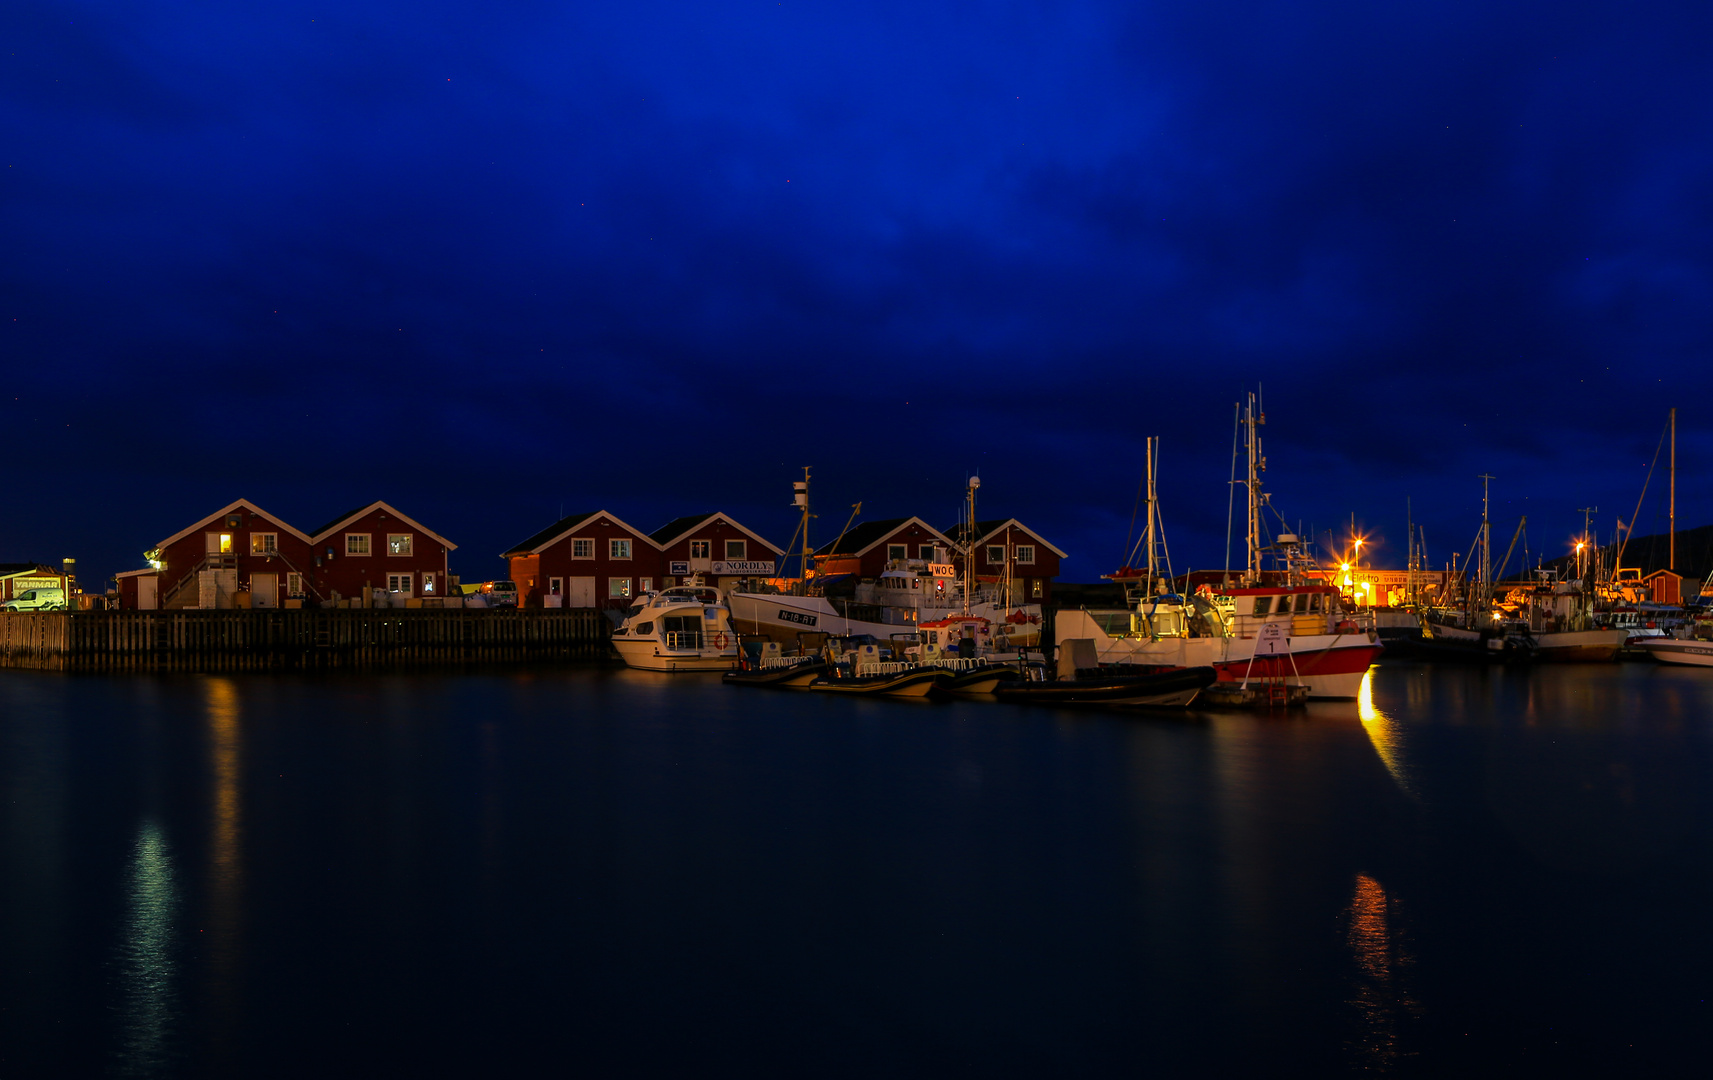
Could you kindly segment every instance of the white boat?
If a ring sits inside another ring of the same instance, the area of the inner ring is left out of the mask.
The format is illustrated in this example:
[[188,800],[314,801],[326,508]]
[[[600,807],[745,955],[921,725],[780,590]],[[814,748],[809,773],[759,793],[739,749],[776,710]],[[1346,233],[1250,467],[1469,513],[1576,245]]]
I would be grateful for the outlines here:
[[739,656],[739,643],[725,599],[718,590],[708,586],[690,585],[673,587],[639,596],[612,637],[612,644],[629,667],[660,672],[723,672],[731,669]]
[[1669,664],[1713,667],[1713,641],[1693,639],[1680,639],[1665,637],[1656,637],[1640,641],[1637,646],[1644,650],[1656,661]]

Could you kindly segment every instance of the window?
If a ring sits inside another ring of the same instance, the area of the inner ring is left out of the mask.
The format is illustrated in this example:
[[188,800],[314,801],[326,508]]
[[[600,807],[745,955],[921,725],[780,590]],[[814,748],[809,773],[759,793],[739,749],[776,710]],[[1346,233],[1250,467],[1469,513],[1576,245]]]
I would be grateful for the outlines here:
[[412,548],[413,534],[388,534],[388,554],[394,556],[408,556],[412,554]]
[[562,578],[558,577],[549,577],[549,595],[561,595],[562,591]]
[[747,559],[747,540],[726,540],[724,545],[725,549],[725,560],[730,561],[743,561]]
[[1255,597],[1253,611],[1253,616],[1265,616],[1270,613],[1272,600],[1270,596]]
[[370,545],[370,534],[348,533],[345,537],[345,552],[347,556],[367,556],[371,554]]
[[919,547],[919,557],[925,561],[933,561],[935,557],[935,547],[931,544],[924,544]]
[[1033,545],[1020,545],[1015,546],[1015,562],[1019,564],[1034,564],[1035,549]]
[[252,532],[250,536],[250,554],[255,555],[274,555],[278,553],[277,533],[260,533]]
[[1030,581],[1030,592],[1031,598],[1038,599],[1043,596],[1043,581],[1039,578],[1035,578]]
[[903,560],[907,558],[907,549],[906,545],[900,544],[888,545],[887,552],[888,561]]
[[629,598],[631,594],[631,578],[608,578],[608,598]]
[[1003,545],[988,545],[987,550],[986,560],[991,566],[1005,563],[1005,549]]
[[610,539],[609,544],[609,558],[617,560],[626,560],[631,559],[632,541],[628,539]]
[[642,577],[638,579],[638,592],[648,592],[653,590],[653,581],[652,577]]
[[707,559],[711,557],[711,542],[707,540],[691,540],[689,547],[689,554],[691,559]]
[[207,533],[205,550],[209,554],[227,554],[232,552],[232,533]]
[[422,576],[422,592],[426,595],[435,593],[435,574],[431,572],[424,572]]
[[301,573],[289,572],[286,576],[286,591],[288,597],[304,597],[303,579]]
[[388,573],[387,578],[387,592],[399,592],[408,596],[412,591],[412,575],[407,572],[404,573]]
[[594,540],[590,538],[573,538],[571,558],[576,559],[594,559]]

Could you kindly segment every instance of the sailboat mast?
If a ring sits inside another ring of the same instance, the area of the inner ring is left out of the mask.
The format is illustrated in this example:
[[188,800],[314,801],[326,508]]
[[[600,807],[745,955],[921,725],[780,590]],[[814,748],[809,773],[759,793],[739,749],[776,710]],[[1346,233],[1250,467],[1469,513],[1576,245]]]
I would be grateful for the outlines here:
[[1670,439],[1671,443],[1669,468],[1670,474],[1669,525],[1669,545],[1668,566],[1675,572],[1678,565],[1675,556],[1675,427],[1676,407],[1670,408]]
[[1158,436],[1146,439],[1146,485],[1147,507],[1146,537],[1147,551],[1145,595],[1154,595],[1157,570],[1156,549],[1156,470],[1155,449]]
[[1245,583],[1251,586],[1260,584],[1262,573],[1260,472],[1264,467],[1258,427],[1265,419],[1258,415],[1256,394],[1250,393],[1248,399],[1245,421],[1247,460],[1246,486],[1248,502],[1246,536],[1248,552]]
[[1483,511],[1480,542],[1481,552],[1481,561],[1479,570],[1480,598],[1484,608],[1490,609],[1492,588],[1491,577],[1489,502],[1489,483],[1494,477],[1489,474],[1482,474],[1483,484]]

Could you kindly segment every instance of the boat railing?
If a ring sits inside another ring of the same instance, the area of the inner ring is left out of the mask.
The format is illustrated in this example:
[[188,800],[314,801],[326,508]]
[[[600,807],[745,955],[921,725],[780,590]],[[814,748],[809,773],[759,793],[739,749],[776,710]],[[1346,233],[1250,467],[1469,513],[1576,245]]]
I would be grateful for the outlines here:
[[930,665],[953,671],[967,671],[986,666],[988,662],[986,658],[980,657],[966,658],[945,656],[943,655],[930,662]]
[[703,645],[704,634],[700,631],[666,631],[665,636],[665,647],[670,650],[700,650]]
[[789,668],[813,661],[816,657],[808,656],[768,656],[761,659],[760,666],[762,670]]

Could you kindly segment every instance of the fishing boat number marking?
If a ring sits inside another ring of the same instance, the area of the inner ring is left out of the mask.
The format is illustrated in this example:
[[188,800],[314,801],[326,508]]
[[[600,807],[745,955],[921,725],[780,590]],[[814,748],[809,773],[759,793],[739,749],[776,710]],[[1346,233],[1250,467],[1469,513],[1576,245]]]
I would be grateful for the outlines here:
[[780,609],[778,616],[780,620],[807,626],[815,626],[818,616]]

